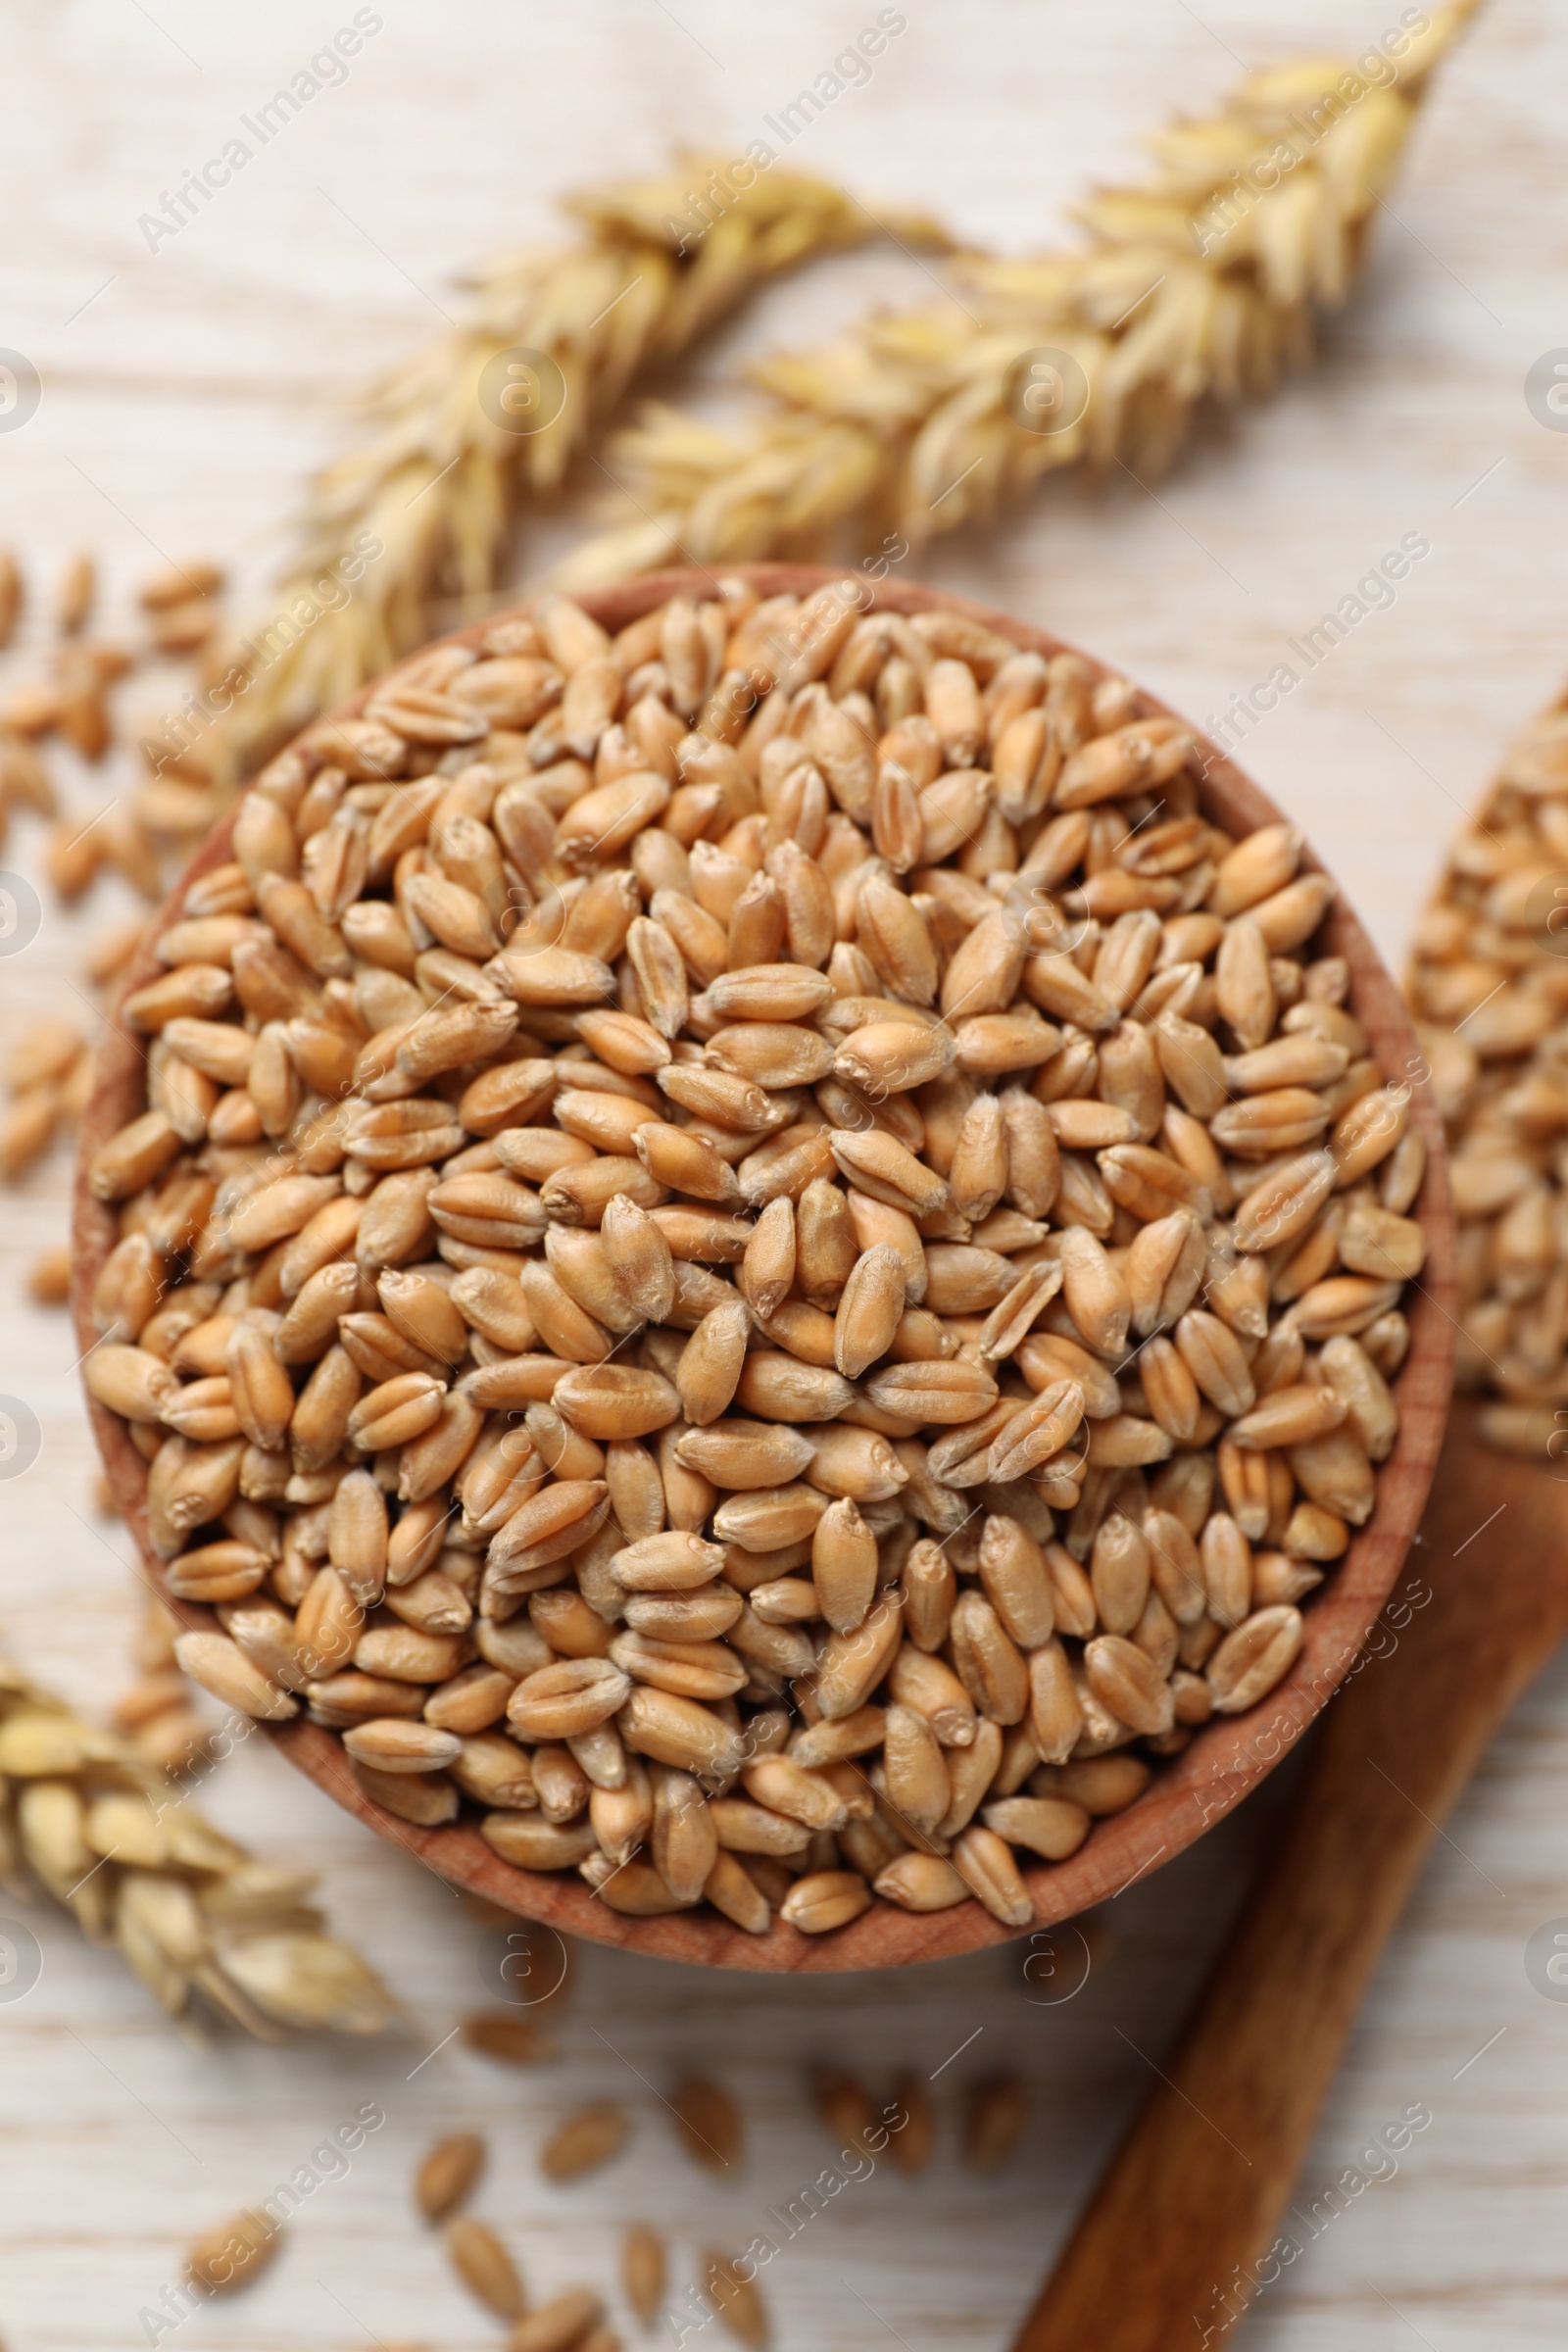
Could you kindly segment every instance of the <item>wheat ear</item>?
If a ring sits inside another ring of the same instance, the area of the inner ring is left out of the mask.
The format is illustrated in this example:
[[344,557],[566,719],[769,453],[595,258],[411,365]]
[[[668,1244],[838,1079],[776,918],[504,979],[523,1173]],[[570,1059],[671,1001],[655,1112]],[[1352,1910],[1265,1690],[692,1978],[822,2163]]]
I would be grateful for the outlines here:
[[[577,243],[502,255],[469,276],[470,308],[462,321],[379,381],[364,402],[368,439],[315,481],[299,560],[267,622],[213,656],[208,671],[233,705],[202,750],[220,782],[237,781],[257,756],[430,636],[438,604],[473,612],[496,587],[520,509],[554,494],[639,371],[675,356],[771,277],[812,256],[853,246],[884,230],[930,247],[948,242],[928,220],[901,216],[891,224],[828,182],[776,167],[755,175],[749,188],[712,184],[735,168],[707,155],[687,155],[672,172],[575,195],[564,207],[584,224]],[[486,368],[516,352],[530,353],[538,429],[517,432],[479,398]],[[321,588],[346,564],[354,571],[351,591]]]
[[358,1952],[323,1932],[321,1917],[306,1900],[316,1881],[309,1875],[266,1866],[215,1829],[126,1742],[84,1720],[0,1656],[0,1882],[19,1892],[30,1877],[73,1915],[91,1940],[116,1947],[168,2014],[179,2017],[201,2006],[268,2041],[316,2028],[369,2034],[385,2029],[395,2013],[391,1995]]
[[1287,365],[1310,353],[1314,316],[1342,304],[1354,280],[1369,221],[1401,154],[1433,70],[1479,1],[1444,7],[1370,79],[1353,61],[1310,58],[1247,77],[1213,118],[1177,122],[1152,139],[1158,169],[1144,183],[1099,190],[1078,210],[1087,247],[1013,260],[965,255],[953,266],[950,301],[865,321],[838,344],[763,362],[749,372],[774,403],[747,431],[731,434],[655,405],[607,453],[628,493],[627,521],[582,545],[556,574],[561,587],[581,588],[679,558],[707,564],[818,553],[892,530],[915,545],[1015,497],[1044,472],[1084,462],[1157,476],[1182,447],[1200,404],[1266,396]]

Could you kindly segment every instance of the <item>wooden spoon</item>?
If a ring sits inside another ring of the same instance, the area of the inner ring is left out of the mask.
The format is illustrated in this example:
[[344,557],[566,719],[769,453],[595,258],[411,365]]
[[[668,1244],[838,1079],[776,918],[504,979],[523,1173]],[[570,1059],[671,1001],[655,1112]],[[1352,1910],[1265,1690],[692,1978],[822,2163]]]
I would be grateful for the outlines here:
[[1328,1709],[1284,1839],[1228,1944],[1155,2087],[1116,2154],[1015,2341],[1018,2352],[1167,2352],[1172,2344],[1216,2344],[1235,2327],[1262,2273],[1278,2275],[1268,2253],[1362,1996],[1433,1839],[1494,1732],[1568,1630],[1568,1478],[1484,1448],[1474,1434],[1474,1407],[1457,1406],[1402,1592],[1433,1595],[1398,1631],[1395,1603],[1383,1656],[1368,1656]]

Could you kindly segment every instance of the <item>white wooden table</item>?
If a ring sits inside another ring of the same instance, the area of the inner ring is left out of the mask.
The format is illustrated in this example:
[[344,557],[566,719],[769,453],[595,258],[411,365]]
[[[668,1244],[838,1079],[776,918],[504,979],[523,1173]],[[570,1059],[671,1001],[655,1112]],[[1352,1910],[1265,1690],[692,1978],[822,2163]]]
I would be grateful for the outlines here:
[[[803,2095],[810,2062],[937,2075],[944,2144],[925,2178],[857,2182],[782,2250],[763,2279],[780,2345],[1002,2346],[1160,2052],[1240,1893],[1282,1788],[1117,1904],[1089,1987],[1063,2007],[1033,2006],[1019,1948],[898,1981],[717,1981],[588,1952],[557,2068],[517,2076],[437,2045],[484,1994],[481,1931],[441,1885],[389,1853],[256,1741],[214,1777],[206,1801],[233,1832],[328,1874],[333,1918],[378,1957],[415,2020],[394,2047],[189,2048],[122,1971],[42,1906],[23,1913],[44,1947],[36,1989],[0,2009],[0,2331],[13,2352],[134,2344],[194,2231],[268,2192],[364,2101],[388,2115],[348,2173],[309,2196],[266,2280],[179,2328],[180,2347],[497,2342],[409,2211],[412,2162],[437,2131],[471,2124],[494,2149],[478,2209],[506,2231],[537,2295],[581,2278],[612,2284],[619,2225],[643,2214],[669,2230],[681,2290],[703,2245],[744,2245],[832,2153]],[[575,8],[392,0],[353,65],[192,223],[150,254],[137,220],[353,16],[292,0],[66,0],[9,11],[7,133],[0,147],[0,343],[26,352],[45,380],[38,416],[0,442],[0,528],[43,579],[79,544],[101,551],[115,603],[161,554],[222,556],[253,594],[277,559],[305,469],[342,442],[341,395],[431,330],[464,260],[549,230],[552,195],[586,178],[656,164],[677,139],[741,145],[876,13],[811,0],[765,14],[729,0],[579,0]],[[1568,19],[1544,0],[1496,0],[1443,77],[1377,237],[1364,287],[1312,372],[1205,441],[1158,495],[1055,484],[1001,528],[932,548],[924,571],[1076,637],[1201,720],[1248,684],[1409,530],[1432,554],[1256,733],[1243,758],[1309,831],[1396,960],[1457,813],[1564,666],[1568,539],[1560,524],[1568,446],[1526,413],[1526,368],[1568,337],[1560,187]],[[1568,1664],[1547,1674],[1489,1759],[1427,1873],[1371,1998],[1304,2174],[1305,2207],[1409,2104],[1433,2111],[1394,2177],[1365,2189],[1266,2298],[1245,2340],[1274,2352],[1558,2345],[1568,2309],[1560,2247],[1568,2123],[1561,2091],[1568,2015],[1526,1981],[1525,1941],[1568,1903]],[[961,12],[909,0],[906,30],[791,158],[1013,250],[1048,240],[1076,191],[1135,162],[1141,128],[1211,99],[1239,68],[1305,47],[1363,47],[1397,12],[1344,0],[974,0]],[[64,1319],[22,1302],[23,1268],[64,1227],[65,1157],[40,1168],[0,1214],[0,1386],[29,1400],[44,1427],[39,1465],[2,1490],[4,1639],[30,1669],[95,1704],[121,1686],[135,1607],[122,1532],[93,1518],[91,1458]],[[702,362],[713,373],[743,349],[817,335],[872,299],[918,297],[918,268],[874,250],[783,286]],[[678,2153],[659,2096],[693,2063],[732,2085],[752,2118],[745,2175],[713,2185]],[[84,942],[114,902],[107,891],[0,967],[0,1041],[31,1014],[68,1007]],[[1035,2109],[1017,2163],[984,2183],[958,2166],[955,2124],[965,2085],[1003,2066],[1027,2077]],[[534,2154],[555,2120],[591,2094],[628,2101],[638,2132],[613,2169],[566,2190],[540,2181]],[[89,813],[112,785],[76,774],[71,804]],[[26,870],[38,841],[22,828],[2,860]]]

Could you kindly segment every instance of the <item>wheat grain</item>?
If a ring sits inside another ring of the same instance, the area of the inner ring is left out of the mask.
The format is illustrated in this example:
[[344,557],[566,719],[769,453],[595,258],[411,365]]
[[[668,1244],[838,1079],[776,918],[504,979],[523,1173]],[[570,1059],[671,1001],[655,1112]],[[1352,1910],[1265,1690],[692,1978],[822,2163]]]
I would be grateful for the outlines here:
[[618,2154],[630,2132],[630,2123],[622,2110],[610,2104],[584,2109],[561,2125],[541,2153],[540,2166],[547,2179],[559,2181],[571,2180],[612,2161]]
[[485,2145],[475,2134],[466,2133],[445,2139],[433,2145],[421,2162],[416,2179],[416,2200],[425,2221],[443,2221],[467,2199],[482,2174],[486,2159]]
[[736,2261],[714,2252],[704,2257],[704,2284],[710,2299],[726,2329],[750,2352],[761,2352],[769,2333],[766,2312],[755,2279],[755,2265],[743,2272]]
[[613,2352],[617,2340],[595,2326],[602,2316],[602,2301],[591,2289],[571,2288],[517,2321],[510,2332],[507,2352],[571,2352],[571,2347],[580,2343],[595,2346],[595,2352]]
[[25,600],[25,588],[20,565],[11,551],[0,548],[0,650],[7,646],[13,636]]
[[1015,2077],[1003,2077],[983,2082],[972,2092],[964,2125],[962,2144],[965,2161],[976,2171],[986,2175],[1001,2169],[1013,2154],[1027,2119],[1028,2101],[1025,2085]]
[[203,2234],[190,2248],[186,2268],[191,2283],[210,2293],[226,2293],[255,2279],[278,2252],[281,2230],[263,2214],[247,2209]]
[[645,2328],[653,2328],[663,2295],[666,2268],[663,2244],[657,2232],[646,2224],[634,2224],[627,2227],[622,2245],[622,2279],[628,2302]]
[[446,2233],[447,2252],[456,2272],[477,2300],[491,2313],[505,2320],[518,2320],[524,2309],[523,2288],[513,2260],[497,2234],[484,2223],[465,2215],[449,2225]]
[[737,2169],[743,2160],[744,2134],[741,2112],[730,2094],[714,2082],[694,2078],[679,2084],[669,2099],[684,2148],[693,2159],[708,2170],[720,2174]]
[[47,1249],[39,1253],[28,1270],[28,1298],[41,1307],[62,1307],[71,1295],[71,1249],[62,1244],[58,1249]]

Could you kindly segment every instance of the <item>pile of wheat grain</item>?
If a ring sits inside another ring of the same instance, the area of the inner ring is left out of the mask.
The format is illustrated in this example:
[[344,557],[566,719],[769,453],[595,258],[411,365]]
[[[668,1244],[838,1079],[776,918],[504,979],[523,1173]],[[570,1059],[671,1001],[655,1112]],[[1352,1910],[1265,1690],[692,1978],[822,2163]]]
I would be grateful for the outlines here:
[[1346,1001],[1346,966],[1310,950],[1333,890],[1284,824],[1234,842],[1201,813],[1192,735],[1070,655],[1047,662],[956,612],[862,613],[854,582],[764,602],[738,578],[702,603],[678,596],[611,637],[567,600],[427,653],[381,682],[358,720],[318,725],[262,775],[235,821],[232,861],[201,877],[122,1016],[148,1037],[148,1109],[96,1152],[90,1183],[121,1214],[84,1372],[147,1458],[150,1529],[175,1595],[215,1604],[223,1630],[186,1635],[180,1664],[236,1708],[336,1728],[366,1790],[406,1819],[439,1824],[471,1802],[495,1850],[528,1869],[578,1869],[611,1907],[641,1914],[710,1901],[744,1928],[833,1929],[880,1897],[925,1911],[976,1897],[1010,1926],[1032,1915],[1018,1855],[1062,1859],[1211,1713],[1250,1707],[1291,1666],[1304,1598],[1373,1509],[1376,1465],[1392,1448],[1423,1152]]
[[1568,1423],[1568,1223],[1564,1195],[1568,1113],[1568,710],[1560,701],[1535,721],[1511,749],[1499,778],[1460,836],[1419,927],[1406,988],[1452,1148],[1450,1169],[1459,1227],[1458,1264],[1461,1319],[1456,1377],[1461,1389],[1491,1393],[1479,1425],[1492,1444],[1530,1456],[1562,1456]]

